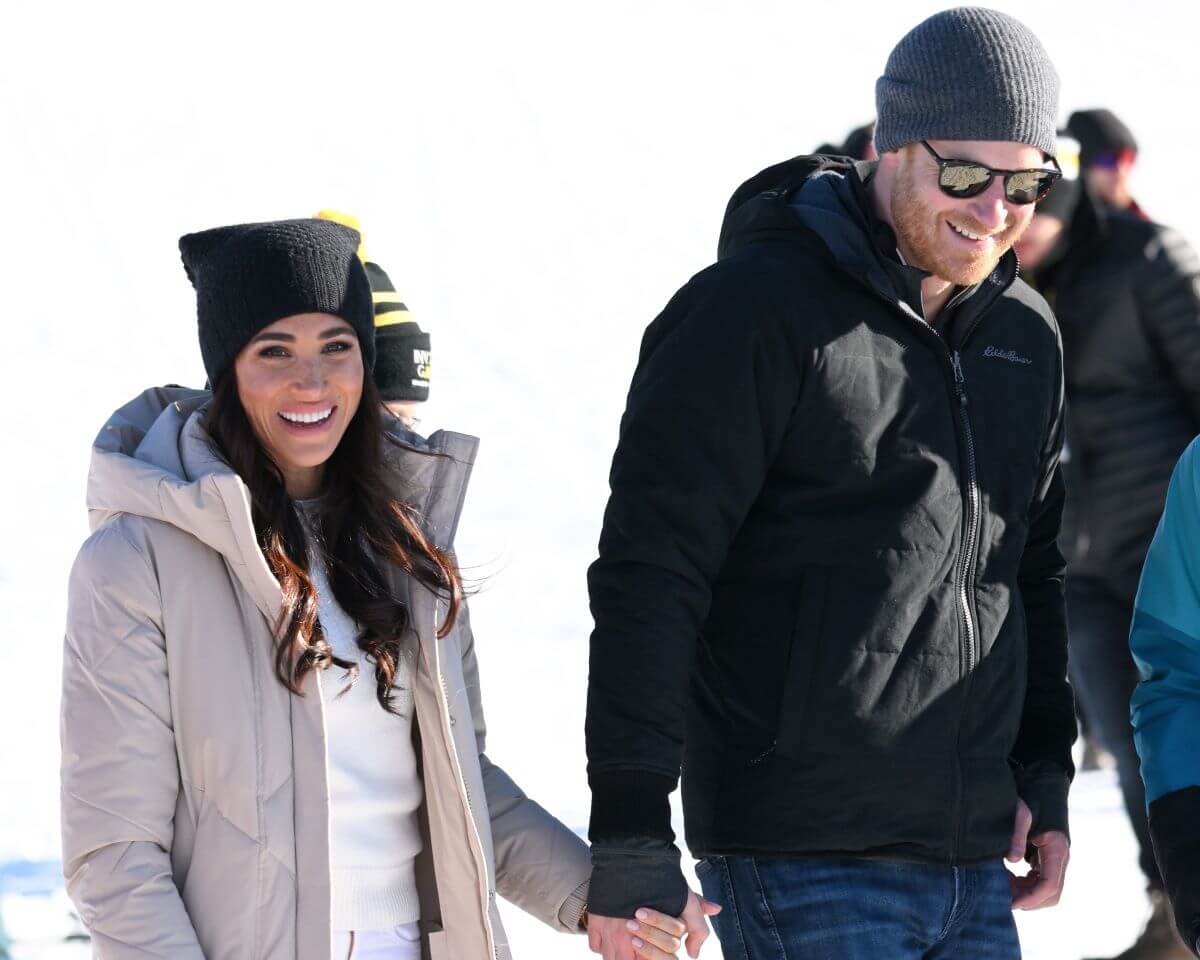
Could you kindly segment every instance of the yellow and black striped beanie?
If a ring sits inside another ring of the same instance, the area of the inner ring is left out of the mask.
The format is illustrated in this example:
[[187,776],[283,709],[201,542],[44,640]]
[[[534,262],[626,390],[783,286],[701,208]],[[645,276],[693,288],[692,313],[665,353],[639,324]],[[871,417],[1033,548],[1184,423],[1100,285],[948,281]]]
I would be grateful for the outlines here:
[[377,264],[367,260],[365,267],[371,288],[374,308],[376,351],[375,382],[384,401],[423,402],[429,398],[431,362],[431,339],[429,333],[422,331],[382,268]]
[[[358,249],[370,286],[374,312],[376,357],[374,371],[375,383],[383,400],[389,402],[423,402],[429,398],[431,362],[431,339],[429,333],[422,330],[413,317],[384,270],[369,259],[364,242]],[[316,214],[319,218],[339,223],[362,232],[357,217],[339,211],[325,210]]]

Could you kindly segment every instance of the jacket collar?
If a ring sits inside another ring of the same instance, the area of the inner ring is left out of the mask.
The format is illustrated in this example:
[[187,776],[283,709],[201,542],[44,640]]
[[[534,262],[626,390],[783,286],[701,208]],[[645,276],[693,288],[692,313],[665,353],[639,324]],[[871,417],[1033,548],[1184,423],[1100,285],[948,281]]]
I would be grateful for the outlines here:
[[[929,273],[903,262],[897,254],[894,233],[877,215],[867,187],[878,165],[873,162],[856,162],[819,157],[797,157],[763,171],[738,188],[730,202],[722,228],[719,254],[722,258],[735,255],[755,244],[786,241],[808,245],[819,244],[840,270],[888,301],[920,315],[920,283]],[[986,280],[954,297],[954,308],[968,324],[986,310],[1017,278],[1018,266],[1015,254],[1009,250]]]

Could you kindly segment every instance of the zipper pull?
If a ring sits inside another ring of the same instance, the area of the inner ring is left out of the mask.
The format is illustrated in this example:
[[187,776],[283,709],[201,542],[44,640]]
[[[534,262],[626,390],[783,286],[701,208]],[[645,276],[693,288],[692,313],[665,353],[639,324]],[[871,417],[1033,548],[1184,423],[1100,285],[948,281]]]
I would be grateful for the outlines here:
[[955,389],[961,404],[964,408],[967,404],[967,398],[965,390],[965,380],[962,369],[960,355],[958,351],[953,351],[951,356],[954,375]]

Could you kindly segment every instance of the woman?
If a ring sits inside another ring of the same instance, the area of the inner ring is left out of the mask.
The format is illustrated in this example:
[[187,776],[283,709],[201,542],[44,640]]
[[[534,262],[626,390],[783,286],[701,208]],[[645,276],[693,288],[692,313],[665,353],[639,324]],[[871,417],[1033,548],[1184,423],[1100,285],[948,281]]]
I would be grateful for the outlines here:
[[[96,440],[87,494],[93,531],[71,575],[62,711],[64,864],[69,891],[104,958],[418,958],[469,960],[510,957],[494,900],[497,892],[557,929],[577,932],[584,924],[589,857],[584,843],[529,799],[486,757],[476,660],[452,542],[477,442],[456,434],[388,436],[372,379],[374,310],[355,231],[329,221],[303,220],[220,228],[181,238],[183,261],[197,293],[200,343],[213,394],[176,388],[152,389],[113,415]],[[637,930],[640,957],[673,956],[683,924],[652,914]]]

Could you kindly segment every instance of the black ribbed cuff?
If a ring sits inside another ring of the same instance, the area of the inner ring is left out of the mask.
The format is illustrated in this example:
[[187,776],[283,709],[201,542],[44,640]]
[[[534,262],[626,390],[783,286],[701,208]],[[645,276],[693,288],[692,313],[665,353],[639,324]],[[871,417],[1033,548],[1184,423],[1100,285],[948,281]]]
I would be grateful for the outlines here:
[[626,838],[647,838],[673,842],[669,796],[675,787],[676,778],[648,771],[623,769],[589,772],[592,799],[589,838],[593,844],[605,845],[615,840],[618,844]]
[[1173,908],[1176,926],[1183,940],[1200,956],[1200,827],[1200,787],[1189,787],[1162,796],[1149,804],[1149,826],[1155,854],[1163,878],[1164,888]]
[[1016,774],[1017,793],[1029,807],[1032,815],[1031,837],[1045,832],[1060,831],[1070,837],[1068,807],[1068,796],[1071,778],[1065,769],[1051,762],[1040,762],[1019,769]]
[[680,869],[680,851],[672,844],[663,844],[658,841],[629,841],[619,847],[592,846],[592,870],[587,908],[590,915],[632,918],[638,908],[647,907],[674,917],[681,917],[687,902],[689,889]]
[[675,917],[682,915],[689,889],[680,869],[680,853],[674,844],[669,799],[677,778],[637,769],[590,772],[589,781],[592,791],[592,809],[589,835],[592,846],[592,872],[588,903],[589,914],[631,918],[639,907],[648,907]]

